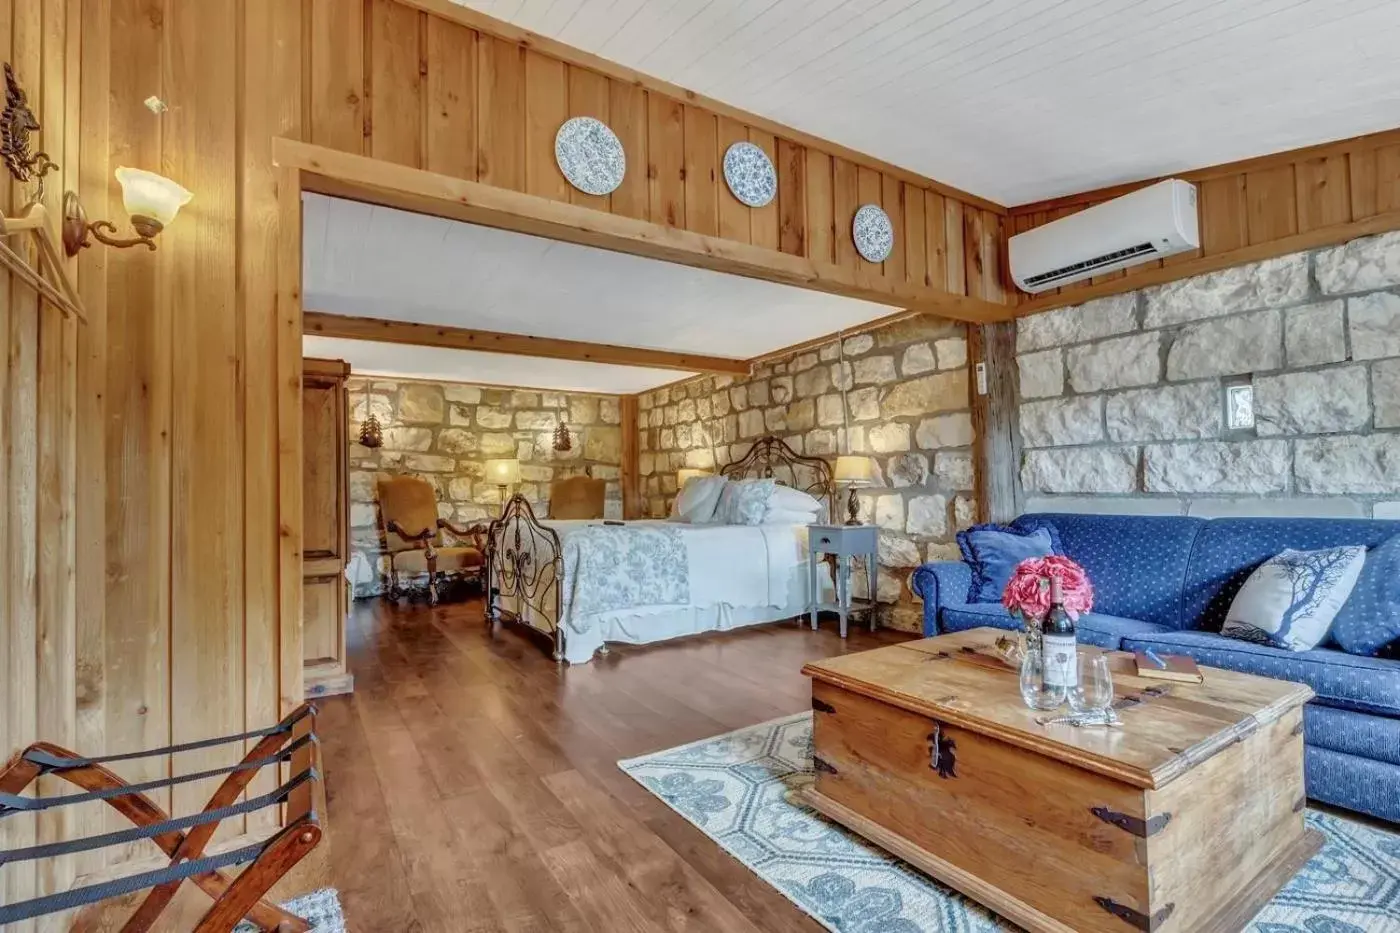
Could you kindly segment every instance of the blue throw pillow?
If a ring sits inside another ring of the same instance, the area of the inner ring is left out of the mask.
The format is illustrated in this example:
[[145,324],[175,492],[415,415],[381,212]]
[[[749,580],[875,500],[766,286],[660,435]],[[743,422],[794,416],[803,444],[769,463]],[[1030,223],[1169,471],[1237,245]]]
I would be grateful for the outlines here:
[[1356,655],[1400,658],[1400,534],[1369,550],[1360,576],[1350,596],[1337,615],[1332,628],[1332,638],[1343,651]]
[[968,595],[968,603],[995,603],[1001,601],[1002,595],[1017,566],[1026,559],[1060,553],[1057,536],[1052,528],[1046,525],[1024,533],[999,525],[976,525],[957,534],[957,541],[964,560],[972,568],[972,581]]

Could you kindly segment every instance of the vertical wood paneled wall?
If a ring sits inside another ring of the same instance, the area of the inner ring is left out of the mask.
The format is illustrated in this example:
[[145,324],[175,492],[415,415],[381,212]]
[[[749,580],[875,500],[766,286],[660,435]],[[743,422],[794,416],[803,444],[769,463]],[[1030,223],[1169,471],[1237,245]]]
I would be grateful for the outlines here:
[[[999,259],[1004,211],[992,204],[901,172],[792,139],[680,95],[670,95],[650,85],[553,55],[543,40],[532,43],[469,28],[484,17],[437,0],[306,0],[308,28],[304,83],[309,142],[604,211],[845,266],[874,281],[905,281],[994,302],[1005,300]],[[570,187],[554,162],[554,137],[561,123],[574,116],[593,116],[606,122],[619,136],[628,159],[624,182],[612,195],[594,198]],[[778,197],[762,209],[749,209],[730,194],[722,177],[722,158],[729,145],[745,139],[764,149],[778,169]],[[896,230],[895,253],[882,264],[866,264],[856,253],[850,230],[854,212],[865,202],[883,206]]]
[[[1092,279],[1034,299],[1019,294],[1025,312],[1081,301],[1104,294],[1336,242],[1400,226],[1400,129],[1173,175],[1197,185],[1201,249]],[[1012,208],[1008,222],[1010,234],[1021,233],[1157,181],[1153,179]]]

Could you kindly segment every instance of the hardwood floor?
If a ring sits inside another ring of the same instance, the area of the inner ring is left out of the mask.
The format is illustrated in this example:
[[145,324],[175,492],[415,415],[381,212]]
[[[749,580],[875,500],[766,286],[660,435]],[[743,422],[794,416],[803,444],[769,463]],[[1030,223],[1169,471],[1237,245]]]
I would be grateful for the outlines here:
[[533,642],[511,628],[492,638],[483,621],[480,600],[430,609],[372,601],[355,604],[350,623],[350,668],[357,684],[353,696],[322,701],[321,731],[327,775],[330,881],[339,889],[351,929],[358,931],[816,931],[822,928],[618,769],[615,761],[704,738],[810,708],[810,687],[798,670],[806,660],[876,647],[912,636],[856,629],[844,644],[828,621],[817,634],[792,622],[644,647],[621,647],[588,665],[559,667]]

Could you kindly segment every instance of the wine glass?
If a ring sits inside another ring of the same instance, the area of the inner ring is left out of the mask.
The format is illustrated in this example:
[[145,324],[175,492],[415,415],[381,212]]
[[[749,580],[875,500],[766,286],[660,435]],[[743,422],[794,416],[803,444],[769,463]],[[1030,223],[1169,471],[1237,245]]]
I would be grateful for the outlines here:
[[1045,662],[1043,648],[1037,643],[1028,643],[1025,647],[1020,670],[1020,691],[1024,702],[1030,709],[1046,711],[1058,709],[1065,701],[1067,692],[1063,687],[1047,686],[1044,682],[1044,666]]
[[1078,683],[1068,692],[1068,699],[1071,710],[1076,714],[1106,718],[1114,700],[1113,682],[1107,656],[1103,652],[1081,648],[1079,652]]

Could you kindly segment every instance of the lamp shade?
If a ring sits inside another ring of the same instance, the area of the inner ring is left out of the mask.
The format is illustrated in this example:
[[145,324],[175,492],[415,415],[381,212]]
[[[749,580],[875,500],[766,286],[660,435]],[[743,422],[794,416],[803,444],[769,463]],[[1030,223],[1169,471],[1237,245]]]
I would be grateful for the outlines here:
[[677,471],[677,480],[679,488],[684,488],[687,483],[694,478],[712,475],[709,471],[693,468],[683,468]]
[[164,227],[173,221],[179,210],[193,198],[192,193],[177,183],[153,172],[125,167],[115,169],[115,176],[122,188],[125,211],[132,217],[150,218]]
[[496,485],[511,485],[519,482],[520,474],[520,462],[515,459],[493,459],[485,461],[485,472],[487,481]]
[[838,456],[836,463],[834,477],[835,481],[855,485],[869,484],[873,478],[873,469],[871,461],[868,457],[860,456]]

